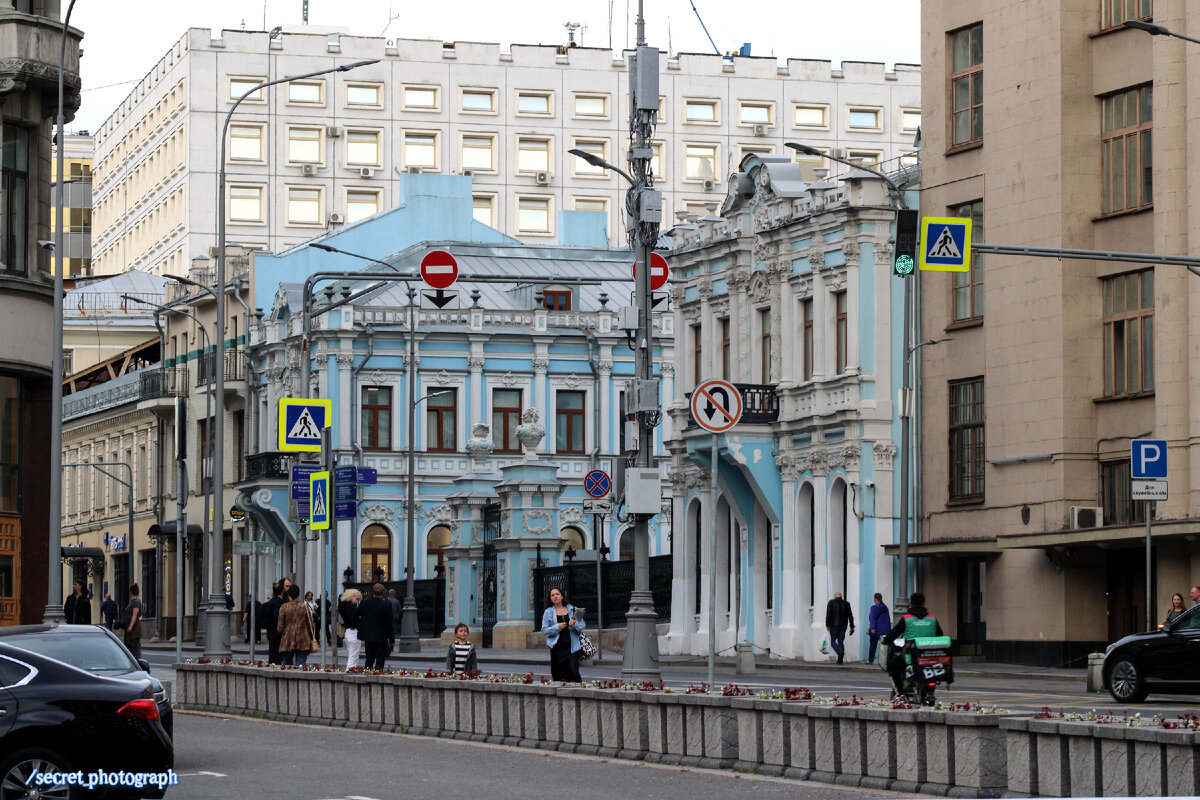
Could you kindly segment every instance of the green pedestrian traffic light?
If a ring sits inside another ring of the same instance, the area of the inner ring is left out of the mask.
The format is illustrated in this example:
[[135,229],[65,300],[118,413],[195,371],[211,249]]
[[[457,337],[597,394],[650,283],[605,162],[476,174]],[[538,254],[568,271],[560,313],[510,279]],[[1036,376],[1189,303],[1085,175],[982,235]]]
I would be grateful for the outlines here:
[[897,212],[893,269],[897,276],[905,277],[912,274],[915,270],[919,233],[919,212],[914,209],[899,209]]

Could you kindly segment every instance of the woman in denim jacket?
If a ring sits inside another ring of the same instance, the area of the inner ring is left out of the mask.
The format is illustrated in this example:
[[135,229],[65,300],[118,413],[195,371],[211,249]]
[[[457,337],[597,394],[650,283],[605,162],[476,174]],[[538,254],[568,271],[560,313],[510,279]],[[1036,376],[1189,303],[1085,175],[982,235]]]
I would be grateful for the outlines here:
[[[562,591],[558,588],[551,588],[548,597],[549,605],[542,615],[541,632],[546,637],[551,653],[551,671],[553,680],[567,682],[580,683],[579,662],[581,655],[581,647],[578,634],[586,627],[584,621],[576,618],[576,608],[568,603]],[[570,636],[561,636],[563,629],[569,630]]]

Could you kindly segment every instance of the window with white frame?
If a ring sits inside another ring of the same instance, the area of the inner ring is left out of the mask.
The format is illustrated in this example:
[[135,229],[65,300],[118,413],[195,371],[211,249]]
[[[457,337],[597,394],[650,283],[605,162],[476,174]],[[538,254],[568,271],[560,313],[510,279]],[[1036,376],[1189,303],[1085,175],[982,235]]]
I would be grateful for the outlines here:
[[321,191],[319,187],[293,187],[287,187],[287,207],[288,223],[294,225],[322,225]]
[[403,105],[405,109],[415,110],[436,111],[439,107],[439,87],[435,86],[421,85],[423,86],[403,86]]
[[383,92],[381,84],[373,83],[349,83],[345,83],[345,105],[349,107],[382,108],[382,102]]
[[793,108],[793,124],[795,128],[825,129],[829,128],[828,119],[828,105],[796,104]]
[[866,165],[878,164],[881,155],[880,151],[860,150],[847,150],[847,158],[850,160],[857,160]]
[[546,138],[518,136],[517,171],[524,172],[550,171],[550,140]]
[[774,104],[767,102],[740,102],[739,107],[739,125],[754,125],[758,124],[771,125],[774,121]]
[[288,127],[287,132],[287,160],[291,163],[322,163],[323,129],[319,127]]
[[551,232],[551,198],[544,196],[524,196],[518,198],[518,205],[517,228],[518,233],[547,234]]
[[587,118],[608,118],[608,94],[575,94],[573,100],[573,116]]
[[827,167],[826,159],[821,155],[810,155],[797,151],[793,151],[793,159],[800,166],[802,179],[807,183],[817,182],[819,178],[816,171]]
[[481,134],[463,134],[461,140],[461,168],[482,171],[496,171],[495,155],[496,139],[495,135]]
[[287,84],[287,102],[291,104],[314,105],[324,105],[324,81],[292,81]]
[[472,211],[473,219],[487,226],[495,228],[496,218],[495,214],[496,200],[495,195],[477,195],[472,195]]
[[264,186],[233,185],[229,189],[228,212],[230,222],[246,222],[261,223],[264,218],[263,212],[264,200]]
[[346,221],[352,223],[373,215],[379,212],[381,203],[380,190],[347,189],[346,193],[345,212]]
[[774,145],[753,143],[751,144],[739,144],[738,148],[739,158],[739,164],[746,155],[752,154],[759,155],[768,155],[774,153]]
[[229,161],[263,161],[263,127],[258,125],[231,125],[229,129]]
[[653,142],[651,146],[652,148],[652,155],[650,165],[651,174],[656,178],[661,179],[665,177],[665,167],[664,150],[665,144],[662,142]]
[[551,116],[552,110],[551,93],[547,92],[527,91],[518,91],[516,115]]
[[376,166],[380,165],[381,148],[380,146],[381,132],[368,130],[347,130],[345,148],[347,165],[355,165]]
[[[238,77],[229,77],[229,101],[235,101],[248,91],[257,85],[262,83],[267,79],[258,77]],[[243,102],[265,102],[264,89],[260,87],[251,94],[247,96]]]
[[404,163],[406,167],[418,167],[430,169],[437,169],[437,135],[432,132],[405,131],[403,135]]
[[574,197],[573,202],[574,210],[581,211],[593,211],[607,213],[608,209],[608,198],[582,197]]
[[[588,139],[576,138],[574,142],[574,149],[578,149],[607,161],[608,157],[608,139]],[[573,155],[571,161],[573,175],[587,177],[607,177],[608,171],[603,167],[593,165],[582,158]]]
[[685,180],[710,180],[714,178],[716,171],[718,146],[714,144],[684,144]]
[[718,101],[714,99],[684,99],[684,122],[689,123],[718,123]]
[[881,130],[881,112],[879,108],[857,107],[849,107],[847,110],[847,125],[849,129],[877,130]]
[[495,89],[472,88],[464,88],[461,92],[460,110],[465,113],[473,113],[492,114],[496,113],[497,107],[496,99],[497,93]]
[[900,111],[900,127],[902,131],[909,132],[914,132],[921,126],[921,113],[920,109],[902,108]]

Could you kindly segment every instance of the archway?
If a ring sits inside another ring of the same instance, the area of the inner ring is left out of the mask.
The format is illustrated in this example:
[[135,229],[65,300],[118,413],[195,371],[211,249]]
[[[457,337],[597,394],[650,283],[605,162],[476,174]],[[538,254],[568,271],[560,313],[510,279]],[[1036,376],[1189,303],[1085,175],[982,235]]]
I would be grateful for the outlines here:
[[584,532],[578,528],[573,526],[569,526],[563,528],[560,532],[560,538],[564,540],[564,550],[570,549],[577,551],[582,550],[586,548],[586,538]]
[[444,573],[445,561],[443,549],[450,545],[451,532],[450,528],[444,525],[438,525],[431,529],[427,536],[426,547],[426,565],[425,578],[439,577]]
[[815,497],[813,483],[805,482],[801,487],[798,506],[799,556],[798,574],[802,583],[796,595],[803,603],[805,598],[810,609],[816,605],[814,573],[815,574],[817,562],[816,558],[817,550],[815,516]]
[[634,529],[631,527],[626,527],[620,534],[618,540],[619,544],[617,556],[619,560],[632,560],[634,557]]
[[849,560],[847,526],[847,483],[840,478],[833,482],[829,498],[828,522],[829,528],[829,541],[828,564],[830,580],[830,597],[835,592],[841,592],[844,598],[849,599],[848,587],[849,579]]
[[361,554],[359,580],[365,582],[369,582],[379,580],[376,570],[382,570],[382,576],[385,580],[390,574],[391,535],[387,528],[379,524],[371,524],[362,532],[360,550]]

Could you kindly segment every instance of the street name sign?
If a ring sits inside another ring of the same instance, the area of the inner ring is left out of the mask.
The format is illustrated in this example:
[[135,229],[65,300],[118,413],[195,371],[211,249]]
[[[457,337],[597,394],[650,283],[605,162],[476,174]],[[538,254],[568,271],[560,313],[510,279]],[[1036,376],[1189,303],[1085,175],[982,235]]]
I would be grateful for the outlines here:
[[356,482],[359,484],[372,485],[377,484],[377,470],[374,468],[358,467],[356,471]]
[[1167,483],[1166,479],[1132,479],[1131,484],[1131,500],[1164,501],[1168,499]]
[[320,466],[309,464],[298,464],[291,467],[291,486],[290,499],[307,501],[309,498],[309,475],[320,470]]
[[322,431],[330,426],[332,414],[331,399],[311,399],[281,398],[279,402],[279,450],[285,452],[320,452],[321,446]]
[[742,397],[739,391],[729,382],[717,379],[710,379],[699,384],[692,393],[691,402],[692,416],[700,427],[713,433],[724,433],[736,425],[742,415],[743,407]]
[[972,237],[972,220],[968,218],[936,217],[923,217],[921,221],[921,246],[919,252],[919,270],[968,272],[970,268],[970,252]]
[[1131,443],[1131,479],[1165,479],[1167,475],[1167,454],[1166,441],[1158,439],[1133,439]]
[[310,494],[309,525],[312,530],[328,530],[330,526],[330,507],[329,486],[330,476],[328,471],[312,473],[309,477],[310,483]]

